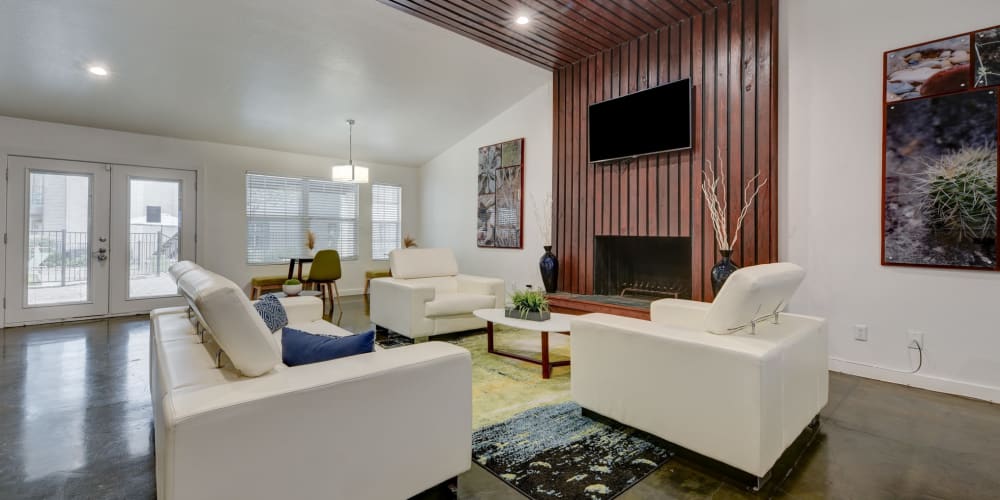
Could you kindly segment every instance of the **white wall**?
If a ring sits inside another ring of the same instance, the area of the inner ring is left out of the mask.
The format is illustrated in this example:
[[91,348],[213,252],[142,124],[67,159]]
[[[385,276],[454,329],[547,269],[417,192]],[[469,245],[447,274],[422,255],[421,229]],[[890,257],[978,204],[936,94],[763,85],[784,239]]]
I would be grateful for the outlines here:
[[[531,284],[538,287],[542,286],[538,262],[544,252],[533,203],[534,199],[541,206],[546,194],[551,192],[552,165],[552,84],[547,83],[421,167],[420,178],[422,207],[419,245],[425,247],[448,247],[453,249],[463,273],[500,277],[506,279],[508,289]],[[478,151],[480,147],[524,136],[524,181],[525,189],[524,208],[523,249],[483,249],[476,246]]]
[[[780,211],[781,259],[804,264],[809,274],[794,309],[829,319],[831,369],[947,392],[1000,402],[1000,273],[891,267],[880,266],[882,118],[882,53],[887,50],[987,27],[1000,20],[1000,4],[993,0],[934,1],[928,0],[782,0],[780,7]],[[916,354],[907,349],[909,328],[925,332],[925,363],[916,376],[890,371],[916,368]],[[852,327],[864,323],[870,327],[869,342],[854,341]]]
[[[253,275],[286,274],[287,266],[251,266],[246,263],[245,175],[247,171],[295,176],[328,177],[330,166],[343,160],[238,146],[185,140],[10,118],[0,116],[0,158],[6,166],[6,155],[28,155],[88,161],[198,170],[198,262],[246,287]],[[360,209],[359,260],[343,262],[344,277],[338,286],[342,294],[360,293],[364,284],[364,270],[389,267],[387,262],[370,262],[370,185],[362,185],[360,191]],[[371,181],[396,184],[403,186],[403,233],[417,235],[419,206],[418,169],[362,163],[370,168]]]

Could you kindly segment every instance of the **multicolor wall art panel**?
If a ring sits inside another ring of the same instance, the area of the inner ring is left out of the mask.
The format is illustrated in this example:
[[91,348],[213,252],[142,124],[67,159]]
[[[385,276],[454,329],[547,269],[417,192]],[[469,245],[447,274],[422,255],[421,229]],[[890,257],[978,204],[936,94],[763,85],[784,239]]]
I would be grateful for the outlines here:
[[992,270],[998,270],[997,195],[997,148],[1000,132],[1000,26],[886,52],[884,62],[884,126],[882,252],[882,265],[907,265]]
[[523,155],[524,139],[522,138],[480,148],[478,156],[478,206],[477,243],[478,247],[503,248],[522,248],[523,206]]

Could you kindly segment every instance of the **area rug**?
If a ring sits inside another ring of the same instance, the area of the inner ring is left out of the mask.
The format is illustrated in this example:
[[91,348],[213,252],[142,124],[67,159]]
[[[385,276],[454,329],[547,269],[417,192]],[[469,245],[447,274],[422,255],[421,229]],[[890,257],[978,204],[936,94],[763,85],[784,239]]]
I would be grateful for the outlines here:
[[[451,334],[434,336],[431,340],[449,342],[469,350],[472,356],[473,400],[473,429],[504,421],[522,412],[539,406],[564,402],[570,399],[570,367],[554,367],[551,379],[541,379],[541,366],[489,353],[487,352],[487,335],[482,331],[473,333]],[[497,348],[527,356],[540,356],[540,333],[499,326],[495,329],[495,344]],[[550,333],[550,356],[552,360],[569,359],[569,336]],[[376,340],[382,348],[393,348],[411,344],[412,340],[397,334],[379,334]]]
[[582,415],[580,407],[571,401],[559,404],[537,407],[519,414],[507,421],[482,428],[473,433],[473,460],[523,494],[533,499],[613,499],[668,461],[672,455],[666,443],[624,425],[593,420]]
[[[672,456],[665,442],[623,425],[582,417],[580,406],[570,401],[570,367],[554,367],[551,379],[542,379],[540,366],[488,353],[486,332],[434,336],[432,340],[449,342],[468,349],[472,355],[473,401],[473,459],[487,470],[523,494],[534,499],[612,499],[658,468]],[[495,332],[496,348],[528,356],[538,356],[540,349],[540,333],[497,326]],[[570,336],[551,334],[550,339],[550,355],[553,360],[569,359]],[[412,340],[392,333],[376,338],[382,348],[393,348],[411,344]]]

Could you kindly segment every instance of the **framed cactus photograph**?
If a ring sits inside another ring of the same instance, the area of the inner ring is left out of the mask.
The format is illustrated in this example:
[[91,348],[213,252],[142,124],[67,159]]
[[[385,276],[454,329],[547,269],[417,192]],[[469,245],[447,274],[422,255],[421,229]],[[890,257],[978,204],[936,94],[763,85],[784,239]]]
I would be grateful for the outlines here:
[[998,266],[997,251],[997,178],[998,96],[995,88],[885,104],[885,133],[883,207],[883,265],[913,265],[997,270]]

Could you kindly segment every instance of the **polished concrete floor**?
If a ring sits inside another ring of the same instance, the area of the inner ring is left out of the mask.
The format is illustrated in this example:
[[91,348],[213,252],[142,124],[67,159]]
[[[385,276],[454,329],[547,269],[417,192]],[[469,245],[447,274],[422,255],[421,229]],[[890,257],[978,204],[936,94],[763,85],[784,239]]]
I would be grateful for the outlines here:
[[[88,498],[143,499],[155,497],[148,376],[148,321],[138,317],[79,323],[6,329],[0,344],[0,499],[45,498]],[[823,429],[814,446],[809,449],[789,478],[771,493],[779,498],[886,499],[1000,499],[1000,406],[838,374],[831,374],[830,403],[822,414]],[[623,500],[669,498],[742,498],[748,495],[683,460],[673,460],[619,497]],[[459,499],[523,498],[485,470],[475,466],[458,481]],[[346,298],[340,324],[351,331],[371,328],[362,298]]]

